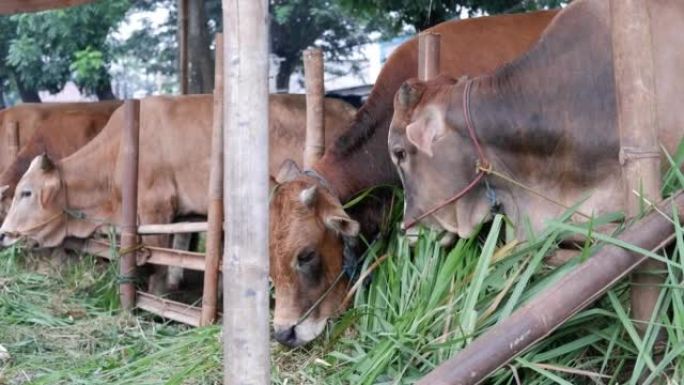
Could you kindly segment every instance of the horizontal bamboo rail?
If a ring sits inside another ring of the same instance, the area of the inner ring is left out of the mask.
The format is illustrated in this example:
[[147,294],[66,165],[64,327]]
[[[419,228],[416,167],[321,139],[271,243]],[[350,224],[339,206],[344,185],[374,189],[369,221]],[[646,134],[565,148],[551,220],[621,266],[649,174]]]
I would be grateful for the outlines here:
[[137,300],[136,307],[168,319],[172,320],[193,326],[198,327],[200,324],[201,309],[195,306],[189,305],[174,301],[157,297],[145,292],[137,291]]
[[150,224],[140,225],[138,228],[138,234],[143,235],[162,234],[206,232],[208,228],[207,222],[179,222],[181,223],[161,224]]

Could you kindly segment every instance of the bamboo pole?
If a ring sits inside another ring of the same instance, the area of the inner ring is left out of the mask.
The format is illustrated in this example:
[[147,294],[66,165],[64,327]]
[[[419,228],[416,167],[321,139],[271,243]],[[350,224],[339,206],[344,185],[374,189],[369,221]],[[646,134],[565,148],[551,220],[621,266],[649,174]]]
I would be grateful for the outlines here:
[[303,56],[306,90],[306,131],[303,161],[304,168],[310,168],[316,161],[322,157],[325,149],[324,105],[324,66],[322,49],[311,47],[303,51]]
[[8,158],[9,162],[13,162],[17,158],[20,148],[19,127],[19,123],[16,121],[8,121],[5,128],[8,140]]
[[269,177],[268,166],[268,0],[223,0],[225,61],[224,75],[225,83],[224,96],[224,148],[225,164],[231,167],[224,167],[224,199],[225,237],[223,261],[223,296],[224,384],[265,385],[270,383],[269,305],[268,212]]
[[200,232],[204,232],[208,230],[208,226],[207,222],[177,222],[179,223],[161,224],[150,224],[140,225],[138,228],[138,234],[142,235],[161,234],[193,233]]
[[[650,17],[646,0],[611,0],[610,5],[612,24],[612,38],[619,132],[621,145],[620,156],[623,171],[624,193],[628,218],[640,215],[641,200],[632,191],[642,192],[650,202],[658,202],[661,198],[660,150],[658,146],[653,51],[650,24]],[[632,277],[632,314],[640,331],[645,332],[658,298],[665,275],[650,273],[655,270],[665,270],[664,264],[653,260],[647,260]]]
[[209,185],[208,231],[206,245],[205,268],[201,319],[200,324],[204,326],[215,322],[217,310],[218,284],[218,274],[221,251],[221,247],[223,212],[223,97],[224,90],[223,81],[223,35],[219,33],[216,36],[215,69],[215,82],[213,106],[213,124],[211,162]]
[[179,72],[180,92],[182,96],[188,94],[189,86],[189,67],[188,44],[188,31],[189,23],[188,19],[189,5],[189,0],[178,0],[178,31],[179,53]]
[[162,317],[193,326],[200,326],[200,309],[194,306],[158,297],[144,292],[140,291],[137,293],[138,297],[138,301],[137,305],[139,308]]
[[119,252],[120,256],[120,276],[121,280],[120,287],[121,302],[124,310],[130,311],[135,307],[136,297],[135,279],[136,275],[136,253],[135,249],[139,241],[137,231],[137,210],[139,139],[139,124],[140,102],[136,100],[125,100],[124,105],[125,122],[122,145],[123,149],[122,204],[121,248]]
[[[472,385],[481,383],[485,378],[536,343],[550,334],[572,316],[589,305],[648,258],[613,245],[609,245],[604,247],[594,256],[576,268],[515,312],[509,317],[493,326],[456,355],[441,365],[418,382],[417,385]],[[671,219],[654,210],[622,233],[619,239],[627,243],[648,250],[661,248],[673,238],[674,230]],[[671,213],[673,202],[680,214],[684,212],[684,193],[680,193],[660,205],[661,212]]]
[[439,75],[440,67],[440,49],[441,37],[439,33],[427,32],[419,34],[418,43],[418,78],[422,81],[426,81],[434,78]]

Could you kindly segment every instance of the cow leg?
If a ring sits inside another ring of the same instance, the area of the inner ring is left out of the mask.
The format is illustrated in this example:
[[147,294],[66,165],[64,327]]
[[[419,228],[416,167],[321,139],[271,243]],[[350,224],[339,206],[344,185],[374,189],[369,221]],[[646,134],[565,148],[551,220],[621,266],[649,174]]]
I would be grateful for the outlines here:
[[[167,281],[168,289],[173,291],[177,291],[183,279],[183,269],[179,267],[169,266],[168,269]],[[189,251],[192,238],[192,233],[182,233],[173,235],[173,243],[172,248],[179,250]]]
[[[167,285],[167,274],[168,268],[165,266],[152,266],[152,273],[149,277],[148,286],[148,292],[155,295],[160,296],[167,294],[168,290]],[[142,224],[158,224],[171,223],[173,217],[171,207],[162,207],[158,206],[151,206],[152,210],[140,211],[140,219]],[[161,247],[168,248],[171,244],[171,239],[169,235],[147,235],[143,237],[143,244],[155,247]],[[141,203],[141,207],[149,207]]]

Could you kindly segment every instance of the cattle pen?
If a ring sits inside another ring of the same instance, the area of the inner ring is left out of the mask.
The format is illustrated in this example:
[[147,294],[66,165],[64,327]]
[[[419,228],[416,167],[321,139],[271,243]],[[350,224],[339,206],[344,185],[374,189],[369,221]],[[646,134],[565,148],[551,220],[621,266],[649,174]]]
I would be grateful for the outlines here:
[[[109,241],[93,238],[80,242],[69,239],[64,246],[117,262],[117,271],[107,277],[115,279],[124,317],[134,317],[136,309],[197,328],[179,333],[181,339],[198,332],[200,345],[182,341],[181,348],[154,341],[156,351],[147,359],[149,367],[165,359],[182,368],[171,377],[146,378],[135,354],[122,350],[121,368],[89,369],[87,375],[106,383],[121,375],[123,383],[209,383],[264,385],[270,383],[415,383],[423,385],[529,384],[647,384],[684,382],[684,345],[678,339],[684,329],[681,265],[684,260],[684,236],[680,223],[684,209],[684,178],[680,170],[684,154],[673,154],[664,187],[657,127],[650,16],[644,0],[609,0],[623,188],[621,199],[627,203],[625,226],[612,236],[594,233],[592,222],[588,228],[569,224],[570,211],[525,245],[506,239],[506,222],[500,214],[472,239],[461,239],[451,248],[440,245],[438,233],[421,230],[416,245],[410,245],[390,212],[384,239],[363,240],[369,246],[344,301],[352,309],[340,309],[339,320],[326,324],[321,343],[287,351],[271,343],[271,289],[269,285],[269,202],[276,189],[269,188],[269,109],[268,105],[269,3],[265,0],[222,0],[224,32],[216,35],[215,79],[209,176],[207,221],[141,225],[138,205],[140,100],[124,101],[125,126],[122,135],[123,170],[121,220]],[[310,171],[325,152],[323,51],[314,48],[304,51],[307,116],[303,166]],[[148,265],[194,270],[203,275],[201,304],[186,304],[139,290],[138,269]],[[417,79],[428,82],[440,75],[440,56],[449,47],[440,33],[421,33],[417,45]],[[553,271],[543,267],[543,259],[568,233],[588,235],[579,257]],[[205,253],[144,245],[144,236],[206,233]],[[93,0],[1,1],[0,15],[82,5]],[[190,0],[179,0],[181,93],[187,92],[187,5]],[[4,126],[7,152],[13,160],[21,150],[17,122]],[[192,348],[199,352],[190,365],[174,362],[174,354],[193,356]],[[36,383],[68,383],[72,378],[47,375]],[[3,385],[4,347],[0,332],[0,381]],[[0,296],[13,282],[0,273]],[[127,328],[146,340],[142,325]],[[363,191],[348,207],[370,196],[372,191]],[[669,185],[674,185],[668,199],[660,198]],[[199,373],[208,368],[215,373],[210,379]],[[591,350],[599,358],[581,360]],[[622,304],[627,294],[631,295],[631,307]],[[614,351],[636,358],[612,357]],[[663,338],[671,343],[658,351]],[[201,380],[185,377],[191,373]]]

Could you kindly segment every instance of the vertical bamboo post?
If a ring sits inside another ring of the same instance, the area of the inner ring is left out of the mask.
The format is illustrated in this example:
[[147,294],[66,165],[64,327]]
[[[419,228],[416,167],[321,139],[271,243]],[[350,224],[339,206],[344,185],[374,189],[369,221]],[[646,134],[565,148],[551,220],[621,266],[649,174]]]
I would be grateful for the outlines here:
[[224,167],[224,202],[225,230],[223,264],[224,311],[223,318],[224,358],[224,384],[265,385],[270,383],[269,283],[268,214],[269,175],[268,170],[268,51],[268,0],[223,0],[224,24],[224,51],[227,55],[224,65],[224,130],[224,162],[231,167]]
[[121,279],[120,292],[122,306],[124,310],[129,311],[135,307],[136,301],[136,289],[135,285],[136,271],[136,253],[135,249],[138,244],[137,223],[138,164],[139,156],[139,126],[140,104],[139,100],[126,100],[124,104],[125,123],[122,144],[123,148],[122,203],[122,217],[120,259],[120,275]]
[[[624,199],[627,205],[627,214],[630,218],[639,215],[641,204],[640,198],[635,195],[633,191],[642,192],[650,202],[658,202],[661,198],[660,152],[658,146],[653,52],[649,13],[646,0],[611,0],[610,5],[612,24],[612,38],[617,105],[617,114],[621,144],[620,159],[623,171],[624,191]],[[665,267],[662,263],[649,259],[633,274],[632,299],[632,314],[640,331],[645,331],[654,309],[664,276],[648,273]]]
[[10,121],[6,123],[5,131],[7,135],[8,141],[8,160],[11,164],[17,157],[20,149],[19,129],[19,125],[17,121]]
[[439,75],[440,67],[440,48],[441,38],[440,34],[429,32],[419,34],[418,43],[418,78],[422,81],[426,81],[434,78]]
[[324,66],[322,49],[311,47],[303,51],[303,56],[306,90],[306,131],[303,161],[304,168],[310,168],[316,161],[322,157],[325,149],[324,104]]
[[189,84],[189,68],[188,45],[188,24],[189,0],[178,0],[178,31],[179,53],[179,69],[180,93],[183,95],[188,94]]
[[202,307],[200,325],[204,326],[212,323],[216,320],[218,285],[218,270],[221,253],[221,247],[223,212],[223,105],[224,98],[223,75],[223,37],[222,33],[216,33],[215,67],[215,85],[213,98],[213,124],[209,187],[208,229],[207,233]]

